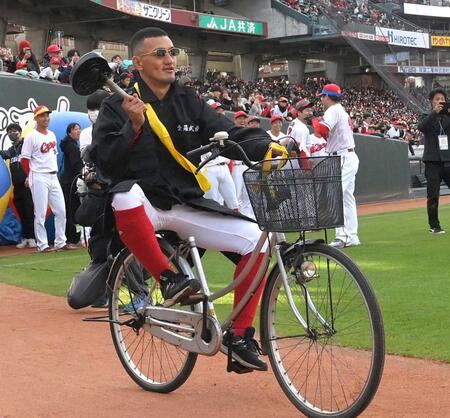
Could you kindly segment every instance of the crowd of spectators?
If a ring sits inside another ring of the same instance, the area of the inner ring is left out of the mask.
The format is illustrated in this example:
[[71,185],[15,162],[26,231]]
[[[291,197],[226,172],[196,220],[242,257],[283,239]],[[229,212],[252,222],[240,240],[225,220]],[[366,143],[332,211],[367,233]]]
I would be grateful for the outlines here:
[[376,7],[367,0],[322,0],[313,2],[309,0],[282,0],[282,2],[297,11],[315,20],[321,15],[329,16],[335,13],[342,18],[342,23],[358,23],[368,25],[374,25],[399,29],[403,30],[408,29],[408,25],[406,21],[391,13],[387,13]]
[[280,0],[285,4],[295,10],[311,18],[315,19],[320,14],[319,9],[316,3],[310,0]]
[[[284,80],[270,80],[251,82],[245,82],[233,76],[227,76],[204,82],[197,81],[190,84],[210,103],[219,102],[224,109],[236,112],[243,111],[251,115],[270,117],[275,107],[280,106],[287,109],[287,115],[285,119],[289,121],[296,117],[294,106],[300,99],[306,98],[315,104],[314,111],[315,116],[321,116],[324,110],[316,95],[329,80],[325,78],[307,78],[302,83],[296,84],[290,83]],[[399,138],[393,134],[391,129],[396,125],[395,131],[402,131],[400,139],[419,141],[419,134],[416,128],[418,115],[407,107],[394,92],[388,89],[379,89],[371,87],[359,88],[351,87],[344,90],[343,105],[351,116],[354,131],[386,138]],[[286,103],[278,103],[286,98]],[[185,80],[185,76],[180,79]]]
[[[329,81],[324,78],[309,78],[298,84],[293,84],[283,79],[247,82],[232,76],[222,77],[209,71],[206,75],[206,79],[194,81],[189,77],[191,72],[190,66],[179,67],[177,75],[181,83],[193,86],[205,99],[220,102],[224,110],[247,112],[251,115],[270,117],[275,107],[286,107],[288,120],[296,118],[295,103],[302,98],[316,102],[315,114],[320,115],[323,111],[320,102],[316,98],[316,93]],[[364,88],[352,88],[346,89],[343,103],[352,118],[355,131],[376,135],[384,137],[392,126],[392,121],[400,121],[405,127],[406,132],[411,136],[418,137],[418,133],[415,129],[417,115],[406,107],[394,92],[386,89]],[[68,83],[71,71],[81,54],[74,48],[64,57],[60,48],[55,43],[49,46],[42,62],[38,62],[28,41],[24,40],[19,43],[19,54],[14,58],[5,47],[0,50],[4,70],[27,77],[38,78],[57,83]],[[132,86],[134,69],[131,61],[122,59],[118,54],[111,59],[114,81],[123,88],[127,89]],[[410,89],[409,94],[415,101],[424,95],[419,89]],[[335,7],[341,7],[350,0],[338,0]],[[287,103],[279,103],[279,98],[284,98]]]
[[69,50],[65,58],[62,50],[57,44],[52,44],[47,48],[47,52],[43,57],[42,61],[38,61],[33,51],[32,46],[26,39],[19,42],[18,51],[18,55],[14,56],[9,48],[0,45],[0,71],[14,73],[17,75],[34,79],[40,79],[55,83],[68,83],[71,71],[73,67],[80,58],[80,54],[78,50],[74,49]]

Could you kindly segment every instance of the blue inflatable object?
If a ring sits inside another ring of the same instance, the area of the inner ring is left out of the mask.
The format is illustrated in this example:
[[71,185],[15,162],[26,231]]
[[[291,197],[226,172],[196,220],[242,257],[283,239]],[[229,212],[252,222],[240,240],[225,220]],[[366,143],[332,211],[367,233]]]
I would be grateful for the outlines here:
[[0,245],[9,245],[18,243],[21,239],[21,225],[11,209],[8,207],[4,216],[3,220],[0,224]]
[[87,114],[79,112],[72,112],[52,112],[50,116],[50,120],[49,129],[54,132],[57,139],[58,145],[58,167],[61,167],[61,163],[63,154],[60,148],[60,143],[64,138],[67,134],[66,133],[67,126],[71,123],[78,123],[81,127],[83,129],[90,126],[90,121]]
[[11,178],[8,166],[2,158],[0,158],[0,223],[1,223],[5,214],[9,201],[12,191],[12,187]]

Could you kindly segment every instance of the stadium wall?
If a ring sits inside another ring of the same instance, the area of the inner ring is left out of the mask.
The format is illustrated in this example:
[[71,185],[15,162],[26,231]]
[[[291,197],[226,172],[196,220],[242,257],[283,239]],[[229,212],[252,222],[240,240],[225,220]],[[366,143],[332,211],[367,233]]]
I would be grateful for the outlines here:
[[[410,176],[407,145],[404,141],[386,140],[371,136],[355,135],[356,148],[360,161],[360,166],[356,181],[356,196],[358,203],[366,203],[409,198]],[[54,84],[44,81],[37,81],[15,76],[0,75],[0,83],[2,90],[0,97],[0,149],[5,149],[10,146],[10,142],[6,135],[6,128],[9,123],[18,122],[23,128],[33,117],[33,110],[40,104],[45,104],[51,109],[57,111],[79,111],[84,112],[86,108],[86,98],[75,94],[70,86]],[[261,118],[261,127],[267,131],[270,127],[268,118]],[[227,117],[233,120],[233,112],[227,112]],[[287,132],[287,123],[283,126],[283,131]]]

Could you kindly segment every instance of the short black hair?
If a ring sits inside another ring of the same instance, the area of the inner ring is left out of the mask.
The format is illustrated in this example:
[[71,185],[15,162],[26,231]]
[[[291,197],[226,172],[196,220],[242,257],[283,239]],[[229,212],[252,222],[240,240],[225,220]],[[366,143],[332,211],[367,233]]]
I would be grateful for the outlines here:
[[67,126],[66,131],[67,135],[69,135],[72,130],[75,126],[79,126],[81,129],[81,127],[79,123],[78,123],[75,122],[71,123]]
[[331,100],[337,103],[341,102],[341,101],[343,97],[344,96],[328,95],[327,95]]
[[22,129],[20,125],[16,123],[12,123],[8,125],[6,129],[6,132],[13,130],[17,131],[22,132]]
[[444,89],[440,88],[435,88],[437,89],[434,89],[430,92],[428,97],[431,102],[437,94],[442,94],[444,96],[445,100],[447,99],[447,95]]
[[118,54],[114,55],[111,59],[111,62],[118,58],[122,59],[122,57]]
[[143,29],[142,29],[135,33],[131,39],[130,44],[130,50],[132,55],[135,55],[135,53],[138,48],[143,41],[148,38],[161,37],[169,36],[165,31],[157,27],[148,27]]
[[76,53],[79,56],[81,56],[80,52],[77,49],[73,48],[75,49],[70,49],[67,54],[67,56],[70,60]]

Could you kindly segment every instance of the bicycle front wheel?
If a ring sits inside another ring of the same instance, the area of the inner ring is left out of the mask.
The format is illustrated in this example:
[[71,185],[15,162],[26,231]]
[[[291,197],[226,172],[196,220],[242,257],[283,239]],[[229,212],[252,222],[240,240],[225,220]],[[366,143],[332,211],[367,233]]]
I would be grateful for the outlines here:
[[[284,392],[295,406],[308,417],[355,417],[365,409],[376,393],[382,374],[384,363],[384,333],[381,313],[372,288],[359,268],[342,252],[323,244],[315,244],[292,250],[286,255],[284,264],[287,274],[288,290],[284,285],[278,265],[274,267],[268,279],[262,303],[263,344],[268,353],[274,373]],[[289,303],[288,293],[292,295],[293,308]]]
[[[196,362],[197,354],[187,352],[154,336],[144,328],[145,318],[142,312],[144,303],[153,305],[162,304],[164,300],[158,285],[151,275],[143,268],[134,256],[128,250],[124,250],[114,264],[110,273],[110,291],[109,306],[110,328],[115,348],[123,366],[131,378],[145,390],[163,393],[171,392],[183,384],[191,373]],[[174,252],[169,245],[160,242],[161,248],[175,271],[180,271],[179,267],[174,259]],[[190,306],[184,309],[192,309]]]

